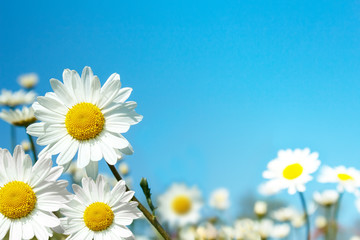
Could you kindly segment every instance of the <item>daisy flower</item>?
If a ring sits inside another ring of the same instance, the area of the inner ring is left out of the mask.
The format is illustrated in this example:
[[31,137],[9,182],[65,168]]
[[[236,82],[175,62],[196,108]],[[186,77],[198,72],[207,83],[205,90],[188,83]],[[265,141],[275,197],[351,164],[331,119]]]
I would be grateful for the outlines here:
[[209,202],[209,205],[214,208],[220,210],[225,210],[230,207],[229,195],[229,191],[225,188],[221,188],[214,190],[211,194]]
[[315,172],[318,168],[320,164],[320,160],[318,160],[318,152],[310,153],[310,149],[306,148],[304,150],[296,149],[293,152],[291,149],[283,150],[278,151],[278,157],[270,162],[269,162],[267,170],[263,172],[263,177],[269,179],[270,179],[271,185],[277,186],[281,189],[288,189],[289,194],[294,194],[298,191],[303,193],[305,190],[305,183],[313,179],[310,175]]
[[10,111],[2,110],[2,112],[0,114],[0,118],[9,123],[16,126],[21,126],[26,127],[36,121],[36,119],[34,115],[34,110],[30,107],[31,108],[25,107],[24,107],[20,110],[21,109],[9,110]]
[[337,202],[339,198],[339,194],[337,191],[333,190],[326,190],[321,193],[319,192],[315,192],[313,195],[314,201],[318,204],[322,206],[329,207],[336,203]]
[[352,193],[359,187],[360,187],[360,172],[354,168],[347,168],[344,166],[340,166],[333,168],[332,168],[328,166],[324,166],[321,170],[320,174],[318,178],[318,181],[322,183],[337,183],[338,185],[338,191],[342,192],[345,190]]
[[108,164],[113,165],[122,157],[122,154],[132,154],[133,150],[130,144],[121,134],[127,132],[131,125],[134,125],[142,120],[142,116],[135,112],[136,102],[125,102],[130,95],[132,90],[131,88],[124,88],[120,89],[121,84],[119,75],[115,73],[111,75],[102,87],[98,77],[94,75],[90,67],[85,67],[80,78],[77,72],[73,70],[65,69],[63,73],[63,83],[55,79],[51,79],[50,83],[54,91],[37,98],[37,102],[33,104],[35,115],[41,122],[32,124],[27,128],[27,132],[31,135],[38,137],[37,142],[40,145],[47,145],[44,150],[49,152],[53,155],[59,154],[56,161],[60,165],[66,165],[72,160],[77,152],[77,159],[78,167],[83,168],[88,166],[87,171],[94,171],[97,167],[97,161],[104,158]]
[[5,89],[3,89],[0,96],[0,105],[4,105],[13,108],[19,105],[25,105],[33,103],[36,96],[35,92],[32,91],[26,92],[22,90],[20,90],[16,92],[9,91]]
[[52,213],[58,210],[64,203],[69,201],[71,196],[66,190],[67,182],[63,180],[57,181],[63,170],[62,166],[52,167],[52,162],[50,155],[40,158],[33,167],[29,155],[26,155],[21,147],[17,146],[12,157],[8,150],[0,149],[0,239],[4,239],[4,237],[9,231],[9,240],[31,239],[35,237],[40,240],[44,240],[52,236],[52,232],[50,228],[54,228],[60,225],[60,220]]
[[158,198],[158,210],[161,220],[168,222],[172,226],[184,226],[188,224],[192,224],[197,222],[200,218],[200,210],[203,206],[201,194],[199,190],[195,187],[189,188],[183,184],[178,184],[174,183],[169,189],[169,190]]
[[28,73],[26,74],[20,75],[18,79],[18,83],[21,84],[19,85],[26,89],[30,89],[34,88],[36,84],[37,84],[39,80],[38,79],[38,75],[35,73]]
[[70,235],[68,239],[76,240],[109,239],[135,239],[131,231],[125,226],[131,224],[133,220],[142,216],[142,214],[137,208],[137,202],[130,201],[134,195],[134,191],[126,191],[125,181],[120,180],[111,191],[109,185],[103,176],[99,175],[95,182],[90,178],[82,178],[82,188],[78,185],[74,184],[73,189],[75,193],[75,197],[61,209],[61,213],[66,217],[60,219],[64,230],[64,235]]

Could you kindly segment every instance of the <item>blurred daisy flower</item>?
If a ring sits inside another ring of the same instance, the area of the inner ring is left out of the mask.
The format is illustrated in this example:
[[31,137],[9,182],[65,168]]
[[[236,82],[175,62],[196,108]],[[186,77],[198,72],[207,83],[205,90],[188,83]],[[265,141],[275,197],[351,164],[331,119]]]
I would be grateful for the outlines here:
[[281,189],[288,189],[289,194],[294,194],[298,191],[299,192],[305,191],[305,183],[313,179],[310,175],[316,171],[320,165],[320,160],[318,160],[318,152],[310,153],[310,149],[306,148],[304,150],[296,149],[293,151],[289,149],[285,150],[279,150],[277,158],[269,162],[267,170],[263,172],[263,178],[270,179],[269,184],[273,185],[277,185]]
[[90,178],[82,178],[82,188],[78,185],[74,184],[73,189],[75,193],[75,197],[61,209],[61,213],[66,217],[60,219],[64,230],[64,234],[69,235],[69,239],[76,240],[107,239],[135,239],[133,234],[126,226],[131,224],[133,220],[138,218],[143,215],[137,208],[137,202],[130,201],[134,195],[134,191],[126,191],[125,181],[119,181],[111,191],[109,185],[103,176],[99,175],[95,182]]
[[254,205],[254,212],[257,216],[261,218],[262,217],[266,215],[267,211],[267,203],[263,201],[256,201]]
[[0,239],[3,239],[9,230],[9,240],[30,239],[34,237],[40,240],[48,239],[52,236],[52,232],[50,228],[54,228],[60,226],[60,220],[52,213],[58,210],[62,205],[70,200],[71,195],[67,192],[66,187],[68,183],[64,180],[57,181],[64,169],[60,166],[52,168],[52,161],[49,155],[39,159],[33,167],[29,155],[26,155],[21,147],[17,146],[14,151],[13,158],[10,154],[8,150],[0,150]]
[[271,235],[273,238],[280,239],[288,237],[289,233],[290,235],[290,229],[291,231],[289,224],[283,223],[285,224],[277,224],[273,227]]
[[28,73],[19,76],[18,81],[19,85],[26,89],[31,89],[35,87],[39,80],[38,77],[39,76],[35,73]]
[[313,195],[314,200],[317,204],[325,207],[329,207],[336,203],[337,202],[339,198],[339,194],[337,191],[333,190],[326,190],[321,193],[319,192],[315,192]]
[[25,105],[32,104],[34,101],[36,96],[35,92],[32,91],[26,92],[22,90],[16,91],[18,92],[14,92],[7,90],[3,89],[0,96],[0,105],[8,106],[9,107],[13,108],[20,105]]
[[1,113],[0,114],[0,118],[9,123],[16,126],[21,126],[26,127],[31,124],[37,121],[34,115],[34,111],[31,106],[30,108],[27,107],[23,107],[20,111],[20,109],[11,110],[11,109],[7,111],[3,109]]
[[125,102],[131,94],[132,88],[121,88],[120,75],[113,73],[102,87],[99,78],[94,75],[90,67],[84,67],[81,78],[75,70],[64,69],[63,78],[64,84],[55,79],[51,79],[50,83],[54,91],[37,98],[37,102],[33,104],[35,115],[41,122],[32,124],[27,128],[27,132],[31,135],[38,137],[37,142],[40,145],[47,145],[44,150],[49,152],[54,155],[59,154],[56,161],[60,165],[66,165],[78,152],[77,159],[78,167],[82,168],[85,167],[88,172],[92,172],[97,171],[97,162],[103,158],[111,165],[115,165],[118,159],[122,158],[122,154],[132,154],[133,150],[130,144],[121,134],[127,132],[131,125],[136,124],[142,120],[142,116],[135,112],[136,102]]
[[276,194],[280,191],[282,190],[277,184],[277,183],[272,181],[268,181],[263,183],[258,186],[258,191],[261,195],[266,196],[271,196]]
[[272,218],[273,218],[278,221],[283,222],[288,222],[292,220],[295,217],[299,215],[299,212],[293,208],[291,207],[285,207],[276,210],[272,212]]
[[318,179],[319,182],[324,183],[338,183],[337,187],[338,191],[342,192],[345,190],[352,193],[359,187],[360,187],[360,172],[354,168],[347,168],[344,166],[340,166],[333,168],[332,168],[328,166],[324,166],[321,170]]
[[157,209],[161,220],[168,222],[172,226],[184,226],[188,224],[193,224],[197,222],[200,218],[200,210],[203,206],[201,194],[197,187],[188,188],[185,184],[177,184],[175,183],[169,188],[167,192],[162,195],[158,197],[158,207]]
[[229,191],[225,188],[220,188],[213,191],[210,196],[209,205],[214,208],[220,210],[225,210],[230,207],[229,195]]

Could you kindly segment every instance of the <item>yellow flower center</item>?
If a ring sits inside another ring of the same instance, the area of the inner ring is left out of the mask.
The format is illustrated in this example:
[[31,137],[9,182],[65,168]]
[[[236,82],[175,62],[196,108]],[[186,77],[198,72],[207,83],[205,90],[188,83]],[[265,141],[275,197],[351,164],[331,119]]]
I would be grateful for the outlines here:
[[182,195],[175,197],[173,201],[172,202],[172,207],[175,213],[180,214],[178,215],[183,215],[189,212],[192,206],[191,199],[190,201],[189,197]]
[[343,173],[339,173],[338,176],[338,178],[342,181],[354,180],[353,177],[350,176],[350,175]]
[[285,179],[291,180],[295,179],[301,175],[303,171],[303,167],[298,163],[296,163],[294,164],[288,165],[283,171],[283,175]]
[[91,103],[80,103],[73,106],[68,112],[66,116],[65,122],[66,128],[69,134],[74,138],[78,140],[88,140],[96,137],[103,129],[104,124],[105,120],[104,116],[99,108]]
[[37,199],[35,194],[31,187],[27,184],[23,182],[19,181],[12,181],[0,188],[0,213],[1,213],[8,218],[15,219],[25,217],[32,212],[35,207]]
[[86,225],[90,230],[95,231],[101,231],[107,229],[113,222],[114,218],[114,214],[111,208],[106,204],[102,202],[97,202],[93,203],[87,207],[84,213],[84,221]]

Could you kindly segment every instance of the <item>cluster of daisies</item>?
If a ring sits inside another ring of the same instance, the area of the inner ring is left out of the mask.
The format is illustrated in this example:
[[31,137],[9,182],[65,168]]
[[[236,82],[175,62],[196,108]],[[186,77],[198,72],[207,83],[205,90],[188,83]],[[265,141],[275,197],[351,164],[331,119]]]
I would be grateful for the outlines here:
[[[142,217],[141,211],[137,207],[139,202],[133,201],[135,192],[128,190],[124,180],[110,182],[105,176],[98,174],[98,162],[104,159],[109,166],[114,166],[122,157],[133,153],[132,145],[121,135],[129,130],[130,126],[142,121],[142,116],[135,112],[136,103],[127,100],[131,93],[132,88],[121,88],[120,76],[114,72],[102,87],[98,78],[89,67],[85,67],[81,75],[68,69],[64,70],[62,82],[55,79],[49,80],[54,92],[50,92],[36,98],[36,94],[33,90],[38,81],[37,75],[29,74],[19,77],[19,83],[24,89],[14,93],[5,89],[0,96],[0,104],[4,106],[0,118],[11,124],[12,132],[15,127],[23,127],[29,136],[29,142],[16,146],[12,156],[7,149],[0,149],[0,239],[20,240],[25,239],[68,239],[75,240],[108,239],[136,239],[128,227],[135,219]],[[59,178],[70,166],[73,159],[76,159],[76,169],[86,169],[85,174],[76,179],[82,185],[72,184],[73,195],[66,189],[68,182]],[[45,146],[41,152],[37,155],[33,137],[37,137],[36,144]],[[57,155],[55,168],[52,159],[52,155]],[[31,148],[33,152],[33,160],[27,153]],[[122,173],[126,173],[126,165],[120,167]]]

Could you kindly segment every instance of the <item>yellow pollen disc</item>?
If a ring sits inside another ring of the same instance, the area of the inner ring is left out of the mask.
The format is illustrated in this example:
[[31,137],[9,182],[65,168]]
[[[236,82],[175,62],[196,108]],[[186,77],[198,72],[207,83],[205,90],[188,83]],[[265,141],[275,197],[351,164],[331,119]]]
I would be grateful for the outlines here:
[[291,180],[295,179],[301,175],[303,171],[303,167],[298,163],[296,163],[294,164],[288,165],[283,171],[283,175],[285,179]]
[[107,229],[113,222],[114,218],[114,214],[111,208],[106,204],[102,202],[95,202],[88,206],[85,211],[84,214],[83,218],[86,225],[90,230],[95,231],[101,231]]
[[105,119],[101,111],[98,107],[91,103],[80,103],[73,106],[67,113],[65,120],[65,125],[68,132],[72,137],[78,140],[88,140],[96,137],[103,129],[104,123],[105,123]]
[[23,182],[19,181],[12,181],[0,188],[0,212],[8,218],[12,219],[16,219],[25,217],[32,212],[35,206],[37,199],[35,194],[31,187],[27,184]]
[[338,176],[338,178],[342,181],[354,180],[353,177],[350,176],[350,175],[343,173],[339,173]]
[[172,202],[172,208],[176,214],[183,215],[189,212],[192,206],[191,199],[190,201],[189,197],[182,195],[175,197]]

